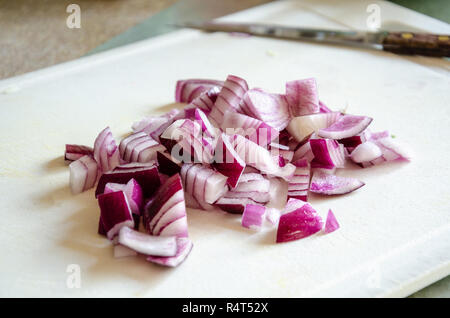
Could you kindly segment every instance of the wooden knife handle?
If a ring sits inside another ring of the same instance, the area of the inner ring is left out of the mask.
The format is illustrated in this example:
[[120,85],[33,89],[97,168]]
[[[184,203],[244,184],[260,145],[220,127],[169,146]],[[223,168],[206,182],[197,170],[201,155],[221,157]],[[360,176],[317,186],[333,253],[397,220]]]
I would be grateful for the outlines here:
[[450,35],[443,35],[427,34],[403,32],[389,32],[382,42],[383,46],[383,50],[399,54],[432,56],[439,57],[450,57]]

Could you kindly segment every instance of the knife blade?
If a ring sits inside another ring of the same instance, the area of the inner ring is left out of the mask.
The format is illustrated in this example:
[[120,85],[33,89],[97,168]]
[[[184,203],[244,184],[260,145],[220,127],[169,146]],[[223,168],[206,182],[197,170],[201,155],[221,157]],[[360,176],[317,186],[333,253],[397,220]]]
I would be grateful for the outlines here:
[[185,22],[176,24],[178,27],[198,29],[205,31],[214,32],[218,31],[227,32],[245,33],[258,36],[313,42],[331,44],[337,44],[360,47],[383,50],[399,54],[432,56],[437,57],[450,57],[450,43],[449,39],[450,35],[443,35],[407,32],[397,32],[381,31],[377,32],[357,31],[348,31],[302,28],[277,25],[262,24],[206,22]]

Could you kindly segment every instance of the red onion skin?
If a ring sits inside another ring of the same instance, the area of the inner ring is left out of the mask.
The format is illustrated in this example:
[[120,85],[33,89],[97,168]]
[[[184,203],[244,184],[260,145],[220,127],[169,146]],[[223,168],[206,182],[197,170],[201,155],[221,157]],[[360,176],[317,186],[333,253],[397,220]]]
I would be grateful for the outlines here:
[[305,203],[301,207],[294,210],[288,213],[281,215],[277,231],[277,235],[276,242],[280,243],[292,241],[304,238],[314,234],[320,231],[323,227],[323,223],[320,217],[317,213],[309,204]]
[[[212,80],[210,79],[189,79],[185,80],[181,80],[177,81],[176,85],[175,94],[175,101],[185,103],[191,103],[195,98],[199,96],[204,92],[208,91],[213,87],[222,87],[224,83],[223,81]],[[187,92],[188,86],[191,86]]]
[[159,172],[165,174],[169,176],[171,176],[180,172],[181,170],[181,165],[178,164],[173,161],[160,152],[157,152],[157,156],[158,168]]
[[99,225],[99,232],[106,232],[109,239],[113,239],[113,235],[118,234],[110,232],[118,225],[123,223],[125,227],[126,226],[134,227],[134,222],[131,211],[124,193],[121,191],[98,195],[98,203],[100,208],[101,214],[100,219],[101,225]]
[[330,208],[327,215],[326,224],[325,222],[324,232],[328,234],[333,232],[340,228],[340,226],[336,218],[331,209]]
[[104,188],[107,183],[126,183],[132,178],[136,180],[142,188],[143,193],[144,197],[148,198],[157,190],[160,185],[160,182],[157,168],[155,167],[144,169],[139,169],[135,171],[127,171],[123,172],[119,171],[115,171],[107,173],[102,174],[98,182],[97,188],[95,193],[96,197],[104,192]]

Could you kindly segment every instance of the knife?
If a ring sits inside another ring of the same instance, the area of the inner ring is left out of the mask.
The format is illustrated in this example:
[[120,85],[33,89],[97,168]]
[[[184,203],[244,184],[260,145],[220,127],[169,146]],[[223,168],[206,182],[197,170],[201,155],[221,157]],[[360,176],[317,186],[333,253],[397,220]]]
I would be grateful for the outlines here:
[[376,32],[354,31],[345,31],[291,27],[277,25],[236,23],[195,22],[177,23],[175,26],[180,27],[197,29],[212,32],[218,31],[229,32],[244,33],[259,36],[331,44],[338,44],[376,49],[392,52],[397,54],[416,55],[439,57],[450,57],[450,35],[444,35],[408,32],[396,32],[382,31]]

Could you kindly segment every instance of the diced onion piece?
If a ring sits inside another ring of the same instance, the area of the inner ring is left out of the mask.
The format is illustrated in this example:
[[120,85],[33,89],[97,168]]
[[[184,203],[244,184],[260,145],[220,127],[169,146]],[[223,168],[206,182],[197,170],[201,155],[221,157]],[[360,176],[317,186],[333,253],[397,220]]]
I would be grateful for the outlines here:
[[269,189],[269,197],[270,197],[269,201],[266,205],[267,207],[274,208],[280,210],[284,209],[285,206],[288,199],[287,197],[288,193],[288,182],[280,178],[270,178],[268,179],[270,183]]
[[266,206],[266,220],[272,225],[277,225],[279,221],[280,215],[281,217],[281,212],[279,209],[273,208],[267,208]]
[[179,174],[176,174],[171,177],[160,187],[155,195],[145,208],[144,219],[144,225],[149,234],[159,236],[166,236],[187,237],[188,235],[186,211],[186,208],[183,189],[181,179]]
[[324,104],[326,103],[323,103],[323,102],[319,100],[319,109],[321,113],[328,113],[333,111]]
[[220,209],[229,213],[236,214],[242,214],[244,210],[246,205],[251,204],[257,204],[259,203],[249,198],[235,198],[221,197],[214,205],[220,208]]
[[248,91],[248,86],[247,82],[243,79],[239,77],[233,75],[229,75],[226,80],[221,90],[213,107],[209,116],[218,124],[222,122],[224,114],[227,110],[241,112],[240,103],[244,95]]
[[340,226],[336,218],[331,209],[329,209],[327,216],[325,225],[324,230],[325,233],[330,233],[335,231],[340,228]]
[[119,242],[120,244],[132,249],[139,253],[146,255],[150,255],[167,257],[176,255],[177,250],[176,237],[174,236],[154,236],[139,232],[129,228],[125,227],[120,229],[119,236]]
[[98,195],[98,202],[100,209],[101,214],[99,222],[101,223],[101,229],[105,232],[107,237],[111,240],[114,236],[118,234],[119,230],[123,227],[127,227],[134,228],[134,221],[131,210],[128,203],[125,195],[123,191],[114,192]]
[[279,132],[277,130],[258,119],[250,117],[249,116],[232,111],[226,111],[224,115],[223,120],[220,125],[221,129],[229,135],[238,134],[244,136],[250,140],[256,143],[261,146],[265,146],[269,143],[274,140],[279,136]]
[[224,175],[228,177],[227,184],[232,188],[236,187],[243,172],[246,166],[245,161],[237,154],[229,140],[229,138],[226,134],[222,133],[219,137],[216,145],[214,161],[213,165],[215,169]]
[[372,118],[365,116],[345,115],[340,117],[337,121],[330,126],[329,127],[318,130],[318,134],[320,137],[332,139],[340,139],[347,138],[358,135],[365,130],[372,121]]
[[410,153],[405,149],[391,137],[384,137],[381,135],[376,138],[371,138],[372,141],[381,149],[382,155],[374,160],[361,162],[361,166],[366,167],[383,163],[389,161],[402,160],[409,161],[411,157]]
[[197,108],[196,110],[195,108],[195,118],[201,125],[202,130],[206,136],[211,137],[209,138],[214,138],[218,135],[217,134],[216,130],[210,122],[208,118],[203,111]]
[[310,142],[308,141],[298,148],[294,153],[292,160],[295,161],[299,160],[300,159],[305,159],[309,162],[311,162],[314,158],[314,154],[312,151]]
[[290,115],[286,98],[284,95],[268,93],[260,89],[249,89],[243,97],[241,104],[242,111],[249,116],[256,118],[264,122],[268,125],[281,132],[288,124],[290,120]]
[[296,168],[293,177],[289,180],[288,187],[288,198],[293,198],[298,199],[303,201],[307,201],[307,197],[309,188],[310,180],[310,165],[306,159],[300,159],[292,163]]
[[278,162],[274,160],[272,156],[268,150],[251,141],[240,135],[233,135],[234,143],[234,148],[239,156],[244,160],[246,164],[254,167],[262,172],[271,176],[275,176],[280,177],[288,181],[292,176],[295,170],[295,166],[289,163],[282,167],[279,166]]
[[185,80],[181,80],[177,81],[176,85],[175,94],[175,101],[185,103],[191,103],[192,101],[203,93],[206,92],[215,87],[222,87],[224,81],[220,81],[208,79],[189,79]]
[[187,238],[177,238],[177,251],[175,255],[168,257],[148,256],[147,261],[160,265],[165,266],[171,267],[175,267],[182,263],[187,257],[190,253],[193,247],[193,244],[191,240]]
[[294,117],[316,113],[320,111],[319,101],[317,88],[317,84],[315,78],[309,78],[307,79],[291,81],[286,83],[286,96],[292,116]]
[[205,202],[211,204],[221,197],[228,189],[226,185],[227,177],[216,171],[208,167],[197,164],[184,164],[180,173],[182,177],[185,191],[191,195],[200,202]]
[[174,158],[168,153],[166,152],[162,152],[158,151],[157,154],[158,169],[160,173],[167,174],[165,175],[171,176],[175,174],[180,172],[182,163]]
[[114,139],[109,127],[107,127],[99,134],[94,143],[94,157],[98,164],[101,171],[105,172],[113,170],[115,167],[119,165],[119,150]]
[[72,162],[69,166],[70,170],[70,187],[73,194],[77,194],[87,190],[93,187],[97,180],[99,172],[97,163],[90,155],[86,155]]
[[182,119],[176,121],[164,131],[164,132],[160,137],[161,142],[164,144],[174,158],[185,163],[196,162],[205,163],[209,163],[212,161],[214,148],[212,144],[207,141],[201,134],[201,127],[199,124],[188,119]]
[[312,167],[325,168],[331,168],[335,167],[340,168],[344,167],[345,161],[345,157],[344,148],[342,144],[337,143],[337,141],[332,139],[311,139],[310,141],[311,149],[314,155],[314,158],[312,162]]
[[247,204],[244,209],[241,222],[243,227],[248,228],[254,230],[260,230],[263,223],[264,218],[266,210],[267,209],[263,206],[259,205]]
[[123,191],[125,194],[131,209],[132,213],[135,214],[140,215],[140,211],[142,207],[143,203],[143,198],[142,189],[138,183],[134,179],[130,179],[127,184],[110,183],[106,183],[104,193],[107,193],[119,191]]
[[282,167],[286,165],[288,163],[292,161],[294,155],[294,151],[291,151],[288,146],[286,146],[272,142],[272,143],[269,144],[270,150],[271,155],[276,158],[280,158],[280,166]]
[[330,174],[320,173],[314,173],[312,178],[310,187],[310,191],[314,193],[326,195],[335,195],[346,194],[354,191],[360,188],[366,184],[359,180],[354,178],[342,177]]
[[354,162],[358,163],[375,160],[381,156],[382,156],[382,152],[379,146],[374,143],[369,141],[361,144],[356,147],[352,152],[350,156],[350,157]]
[[137,183],[141,186],[144,197],[150,197],[158,188],[160,184],[158,172],[156,165],[136,164],[131,164],[132,167],[126,168],[127,165],[119,166],[113,171],[102,174],[99,180],[96,190],[95,195],[97,196],[103,193],[106,184],[111,182],[112,183],[119,183],[123,184],[128,183],[130,179],[135,179]]
[[86,155],[93,156],[93,148],[86,146],[82,145],[66,144],[65,147],[65,152],[64,159],[68,161],[74,161]]
[[271,186],[270,181],[258,173],[246,173],[241,176],[239,183],[236,188],[232,189],[224,194],[214,205],[227,212],[232,213],[243,213],[244,209],[247,204],[251,204],[262,205],[268,202],[271,198],[270,194]]
[[309,204],[297,199],[290,199],[286,206],[285,213],[281,215],[278,225],[276,242],[279,243],[301,239],[319,232],[323,226],[323,222],[320,216]]
[[147,134],[152,138],[159,141],[159,136],[163,133],[166,128],[172,124],[175,119],[179,116],[185,114],[176,109],[174,109],[160,116],[153,116],[147,117],[138,122],[134,123],[132,127],[134,133],[143,132]]
[[155,140],[150,137],[144,132],[138,132],[131,135],[125,138],[120,142],[119,147],[120,154],[123,160],[127,162],[139,162],[143,163],[153,161],[156,159],[158,151],[164,151],[165,147],[161,145]]
[[336,122],[341,115],[339,112],[331,112],[329,113],[320,113],[301,116],[293,117],[289,124],[286,128],[289,133],[299,142],[303,141],[312,134],[320,129],[328,127]]
[[196,108],[202,109],[206,114],[210,113],[213,107],[218,95],[220,92],[221,88],[217,87],[219,86],[215,86],[209,90],[204,92],[194,99],[189,105],[190,106]]

